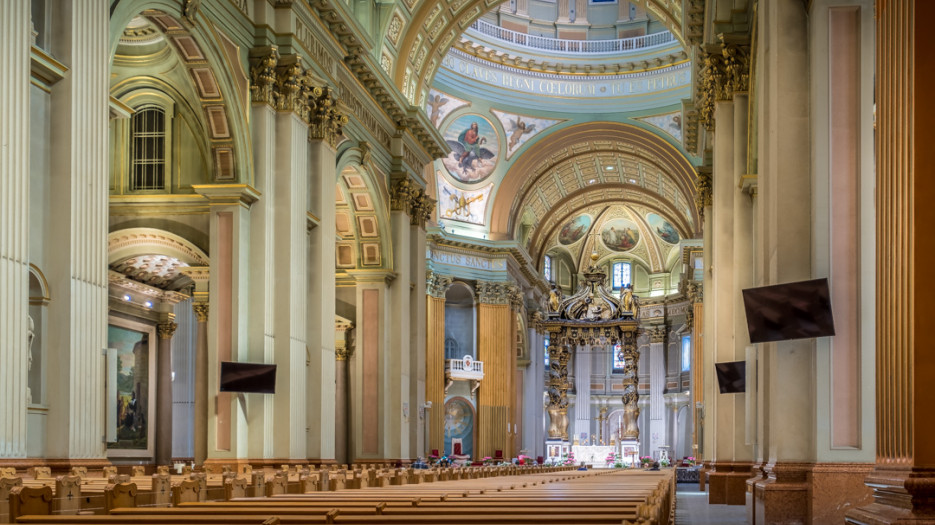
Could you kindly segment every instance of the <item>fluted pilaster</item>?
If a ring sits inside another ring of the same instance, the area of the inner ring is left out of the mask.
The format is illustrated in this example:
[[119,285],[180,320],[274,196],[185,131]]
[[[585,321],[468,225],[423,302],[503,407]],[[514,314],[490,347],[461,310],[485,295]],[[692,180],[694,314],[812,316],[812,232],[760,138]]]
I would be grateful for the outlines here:
[[0,413],[0,458],[26,458],[26,440],[27,341],[29,238],[28,208],[29,198],[29,169],[30,5],[29,0],[11,0],[0,5],[0,28],[3,40],[0,50],[0,125],[0,142],[3,146],[3,153],[0,157],[0,173],[3,173],[4,190],[0,195],[0,286],[4,290],[0,302]]
[[432,406],[428,412],[429,442],[426,448],[430,451],[437,448],[442,454],[444,446],[444,402],[445,398],[444,385],[445,381],[444,374],[445,302],[445,293],[451,282],[450,277],[429,273],[426,281],[426,401],[432,402]]
[[476,453],[477,457],[494,456],[496,450],[502,450],[505,458],[510,452],[509,425],[513,374],[510,357],[512,352],[511,329],[511,315],[506,284],[481,282],[478,285],[478,359],[484,362],[485,376],[478,392],[478,444]]

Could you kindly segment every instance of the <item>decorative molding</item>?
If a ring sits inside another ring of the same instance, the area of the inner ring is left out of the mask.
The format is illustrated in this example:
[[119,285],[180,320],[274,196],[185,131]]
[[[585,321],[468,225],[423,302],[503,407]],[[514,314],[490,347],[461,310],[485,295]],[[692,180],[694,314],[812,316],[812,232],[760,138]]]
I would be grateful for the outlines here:
[[424,227],[426,222],[434,216],[436,201],[430,197],[423,189],[419,188],[412,194],[410,202],[411,218],[411,225],[415,226]]
[[303,101],[299,98],[303,88],[303,78],[305,73],[301,65],[299,56],[294,55],[281,56],[276,66],[275,95],[275,108],[279,111],[293,111],[300,114],[308,110],[302,109]]
[[704,209],[708,207],[712,206],[713,187],[712,186],[712,172],[710,166],[703,166],[698,168],[697,172],[695,204],[700,217],[704,218]]
[[651,343],[666,343],[667,330],[665,325],[655,325],[657,326],[652,326],[647,329],[647,333],[649,337]]

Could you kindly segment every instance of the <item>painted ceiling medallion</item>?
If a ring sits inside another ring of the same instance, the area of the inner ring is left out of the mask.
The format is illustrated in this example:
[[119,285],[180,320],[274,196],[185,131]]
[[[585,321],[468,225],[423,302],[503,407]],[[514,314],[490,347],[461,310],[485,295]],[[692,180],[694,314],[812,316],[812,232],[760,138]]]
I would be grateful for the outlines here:
[[639,242],[640,234],[636,223],[629,219],[617,218],[605,223],[602,229],[601,236],[602,243],[609,249],[618,252],[625,252],[634,248]]
[[584,237],[591,225],[592,219],[589,215],[583,214],[568,221],[561,229],[559,235],[559,242],[563,245],[570,245],[575,243]]
[[489,195],[494,185],[490,184],[485,187],[474,191],[458,189],[449,183],[439,171],[436,175],[438,187],[438,211],[440,220],[454,220],[483,226],[485,222],[485,212]]
[[680,236],[674,226],[657,214],[649,213],[646,217],[647,221],[651,228],[662,241],[671,244],[677,244],[680,240]]
[[479,183],[488,178],[495,169],[499,157],[500,147],[500,141],[498,135],[490,121],[481,115],[473,114],[467,114],[458,118],[447,127],[443,134],[452,151],[442,161],[450,175],[462,183]]

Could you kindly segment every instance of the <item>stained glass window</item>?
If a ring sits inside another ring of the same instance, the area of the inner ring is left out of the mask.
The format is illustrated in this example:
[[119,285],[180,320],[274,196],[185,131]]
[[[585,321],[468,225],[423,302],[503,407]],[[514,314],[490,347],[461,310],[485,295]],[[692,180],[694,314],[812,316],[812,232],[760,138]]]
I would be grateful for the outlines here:
[[627,262],[617,262],[613,264],[613,274],[612,285],[614,290],[618,290],[627,285],[631,284],[631,265]]
[[618,372],[623,371],[625,367],[624,353],[622,349],[622,345],[618,343],[613,346],[613,371]]
[[551,256],[547,255],[544,258],[543,273],[546,279],[550,281],[553,280],[552,273],[552,260]]
[[549,345],[550,343],[549,338],[545,338],[544,341],[544,363],[546,368],[548,368],[550,363],[549,349]]
[[691,336],[686,335],[682,337],[682,346],[681,371],[686,372],[690,370],[691,364]]

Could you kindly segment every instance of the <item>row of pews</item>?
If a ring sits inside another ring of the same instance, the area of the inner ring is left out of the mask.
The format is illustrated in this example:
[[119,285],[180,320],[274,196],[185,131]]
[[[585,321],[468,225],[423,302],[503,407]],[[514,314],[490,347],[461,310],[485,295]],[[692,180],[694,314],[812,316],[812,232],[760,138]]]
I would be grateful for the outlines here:
[[[102,488],[106,500],[104,508],[78,506],[78,510],[60,508],[67,495],[38,479],[22,480],[9,491],[9,515],[13,523],[106,525],[128,523],[178,525],[259,525],[332,523],[355,524],[391,524],[396,523],[466,525],[509,524],[670,524],[674,523],[675,483],[673,471],[600,470],[576,471],[561,467],[471,467],[467,468],[418,470],[406,469],[304,469],[252,472],[248,481],[246,472],[211,475],[193,473],[183,476],[160,473],[150,477],[132,476],[127,479],[113,479]],[[91,479],[80,489],[95,490],[101,483]],[[151,497],[142,498],[147,481]],[[165,477],[169,477],[167,494],[163,494]]]

